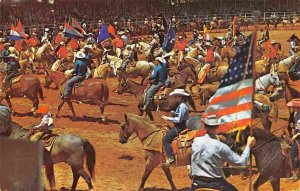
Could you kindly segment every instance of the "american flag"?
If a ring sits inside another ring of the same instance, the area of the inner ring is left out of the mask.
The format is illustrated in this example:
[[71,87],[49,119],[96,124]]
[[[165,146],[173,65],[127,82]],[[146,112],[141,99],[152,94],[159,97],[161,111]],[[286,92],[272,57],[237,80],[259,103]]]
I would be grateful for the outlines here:
[[247,126],[251,124],[253,101],[253,93],[254,89],[253,84],[253,62],[254,64],[253,56],[254,44],[256,43],[251,43],[252,37],[254,35],[251,35],[246,38],[245,42],[238,50],[236,56],[232,60],[227,72],[221,81],[220,85],[215,94],[210,100],[208,106],[203,115],[203,119],[204,117],[212,115],[216,115],[220,120],[219,132],[227,132],[233,129]]

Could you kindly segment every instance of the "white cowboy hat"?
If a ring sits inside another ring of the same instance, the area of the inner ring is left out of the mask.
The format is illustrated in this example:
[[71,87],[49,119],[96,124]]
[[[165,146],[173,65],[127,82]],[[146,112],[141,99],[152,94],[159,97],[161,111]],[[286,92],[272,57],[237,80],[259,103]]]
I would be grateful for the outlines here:
[[163,54],[162,58],[165,58],[170,57],[174,55],[174,52],[171,52]]
[[49,30],[49,28],[45,28],[45,31],[48,32]]
[[160,62],[161,63],[165,63],[166,61],[164,58],[160,57],[156,57],[155,60]]
[[216,37],[216,39],[223,40],[225,38],[223,36],[220,36]]
[[94,34],[92,33],[88,33],[89,36],[92,36]]
[[76,54],[76,58],[85,58],[85,53],[81,52],[83,51],[78,51]]
[[171,95],[169,96],[176,95],[181,95],[186,96],[190,96],[190,94],[184,91],[186,90],[182,89],[176,89],[168,95]]
[[37,35],[34,31],[32,34],[32,36],[36,36]]
[[18,58],[15,54],[11,54],[7,57],[12,58],[18,59]]
[[92,49],[92,45],[86,45],[82,48],[86,49],[84,48],[91,49]]
[[6,41],[2,38],[0,38],[0,43],[2,43]]
[[198,38],[199,40],[203,40],[204,39],[202,35],[199,35]]
[[145,21],[148,21],[148,18],[145,18]]
[[278,42],[274,40],[273,39],[270,43],[272,44],[276,44]]
[[65,45],[65,43],[66,42],[62,41],[61,40],[60,45]]
[[213,115],[209,116],[205,117],[207,118],[202,119],[202,122],[205,124],[209,126],[218,126],[220,125],[220,121],[217,117],[216,115]]
[[117,33],[118,35],[122,35],[126,33],[123,31],[118,31]]
[[179,35],[179,39],[182,39],[184,37],[181,35]]
[[62,30],[65,28],[63,26],[59,26],[59,29]]
[[300,98],[296,98],[294,99],[293,99],[289,102],[287,104],[288,107],[300,108]]
[[11,46],[11,43],[5,43],[4,46]]
[[211,42],[207,41],[205,42],[205,46],[213,46]]

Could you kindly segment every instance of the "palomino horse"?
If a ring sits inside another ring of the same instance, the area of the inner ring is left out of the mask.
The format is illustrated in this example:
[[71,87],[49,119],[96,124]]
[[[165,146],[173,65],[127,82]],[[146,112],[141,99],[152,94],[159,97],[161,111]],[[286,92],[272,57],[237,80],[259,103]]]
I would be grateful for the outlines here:
[[[68,105],[71,110],[74,117],[76,117],[76,116],[71,100],[72,100],[80,101],[85,103],[98,105],[100,108],[101,117],[102,122],[106,122],[106,118],[104,114],[105,105],[107,105],[109,101],[109,90],[106,81],[104,80],[92,78],[92,79],[85,80],[83,85],[79,87],[76,87],[73,91],[73,93],[70,100],[64,100],[59,104],[57,112],[57,116],[59,116],[59,112],[66,101]],[[60,87],[61,93],[62,93],[64,85],[67,80],[67,79],[63,73],[56,71],[54,71],[46,70],[45,84],[45,88],[50,86],[52,82],[58,87]]]
[[40,69],[48,68],[50,63],[54,62],[53,61],[53,53],[54,49],[52,45],[49,41],[46,41],[42,46],[38,48],[36,52],[35,57],[34,63],[37,64],[36,69]]
[[[156,166],[160,164],[163,157],[162,148],[162,140],[163,136],[162,134],[162,130],[155,125],[151,122],[139,116],[131,114],[127,114],[124,116],[126,121],[122,123],[119,135],[119,142],[123,144],[127,143],[130,136],[134,133],[136,133],[138,138],[142,142],[144,150],[145,156],[146,165],[142,180],[138,190],[143,191],[146,182],[148,178]],[[164,164],[161,166],[170,184],[173,191],[177,190],[175,185],[173,181],[169,166]],[[185,152],[185,156],[190,156],[192,151],[188,148]],[[150,142],[149,147],[146,143]]]
[[[118,89],[117,92],[118,94],[122,94],[127,91],[128,91],[132,94],[138,99],[138,104],[139,114],[141,117],[144,113],[144,110],[142,109],[144,105],[145,93],[144,93],[147,87],[145,85],[141,85],[131,80],[127,80],[129,81],[124,81]],[[151,107],[151,109],[146,109],[146,113],[153,122],[154,118],[151,111],[155,111],[159,110],[164,111],[169,111],[174,110],[177,108],[172,108],[173,104],[178,102],[177,97],[178,96],[170,96],[166,95],[165,99],[155,99]],[[193,110],[196,110],[194,101],[193,100],[191,96],[189,96],[188,101]]]
[[287,71],[291,68],[296,61],[298,56],[296,55],[292,55],[294,56],[291,56],[287,58],[280,61],[279,63],[273,64],[273,70],[278,73],[280,79],[286,81],[284,82],[288,83],[289,79]]
[[[44,149],[44,163],[46,171],[46,175],[48,179],[51,189],[55,189],[55,180],[54,173],[53,164],[61,163],[63,162],[69,164],[71,167],[73,175],[73,182],[71,190],[75,191],[80,176],[84,179],[88,186],[90,191],[93,187],[91,177],[94,178],[94,168],[96,160],[96,155],[95,150],[93,146],[87,139],[68,134],[60,134],[54,141],[53,146],[50,152]],[[13,123],[10,130],[10,134],[8,138],[15,140],[19,139],[28,140],[29,135],[30,133],[27,129],[23,129],[19,124]],[[84,170],[83,165],[85,156],[86,158],[86,164],[89,174]]]
[[118,83],[119,81],[118,87],[120,86],[122,81],[127,78],[133,78],[142,77],[142,81],[141,84],[143,84],[144,79],[148,77],[152,72],[155,66],[153,63],[145,61],[139,61],[135,64],[136,65],[131,67],[130,64],[127,66],[126,71],[125,73],[118,70],[118,68],[120,68],[122,64],[123,60],[117,57],[109,55],[105,56],[105,58],[106,61],[111,64],[111,65],[114,70],[114,74],[118,76]]
[[[151,45],[141,41],[138,43],[138,47],[141,49],[139,51],[144,53],[145,56],[147,61],[150,61],[150,57]],[[153,53],[154,58],[155,58],[162,55],[163,51],[161,47],[157,48],[156,48]]]
[[[87,78],[92,77],[92,78],[105,79],[112,73],[112,68],[109,63],[107,63],[105,64],[99,65],[98,67],[92,70],[91,69],[91,73],[88,77],[87,75]],[[71,69],[64,72],[64,73],[67,78],[69,78],[71,75],[74,69]]]
[[20,79],[16,82],[11,85],[11,89],[9,93],[4,93],[3,85],[2,83],[5,78],[5,74],[2,72],[0,72],[0,87],[2,95],[0,97],[0,104],[4,98],[7,101],[8,105],[12,111],[12,104],[10,98],[11,97],[22,97],[26,96],[28,99],[32,101],[33,105],[31,111],[34,115],[34,113],[38,108],[39,104],[39,100],[38,95],[39,94],[41,99],[44,100],[43,93],[41,85],[39,78],[30,74],[26,74],[18,77],[16,77]]
[[[256,144],[251,150],[255,158],[257,168],[259,172],[258,176],[255,180],[253,187],[254,191],[258,191],[258,187],[270,180],[273,190],[274,191],[280,191],[280,178],[285,175],[286,159],[283,155],[280,140],[274,135],[262,129],[258,128],[253,128],[253,135],[256,140]],[[250,135],[250,128],[248,127],[243,130],[237,131],[224,136],[227,136],[226,144],[230,146],[235,151],[246,145],[247,139]]]

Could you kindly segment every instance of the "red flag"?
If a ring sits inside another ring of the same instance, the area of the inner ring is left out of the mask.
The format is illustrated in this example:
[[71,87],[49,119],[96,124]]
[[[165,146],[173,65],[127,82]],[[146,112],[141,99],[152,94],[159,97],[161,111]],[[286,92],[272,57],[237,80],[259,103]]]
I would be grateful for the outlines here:
[[110,23],[108,26],[108,30],[109,34],[111,34],[115,39],[117,37],[116,33],[116,29],[114,27],[114,25],[113,27]]
[[232,25],[232,32],[233,30],[232,34],[234,34],[232,36],[234,37],[236,33],[236,26],[237,16],[234,16],[233,22]]
[[17,30],[19,31],[23,31],[23,29],[21,21],[19,19],[17,26]]
[[4,44],[0,43],[0,52],[4,49],[3,45]]
[[78,49],[79,47],[79,45],[77,41],[72,38],[69,42],[68,45],[73,49]]
[[78,22],[74,19],[72,19],[72,27],[76,28],[76,29],[80,30],[81,34],[85,35],[86,33],[86,32]]
[[16,41],[15,42],[15,46],[13,47],[15,47],[17,51],[21,52],[23,48],[23,40],[18,40]]

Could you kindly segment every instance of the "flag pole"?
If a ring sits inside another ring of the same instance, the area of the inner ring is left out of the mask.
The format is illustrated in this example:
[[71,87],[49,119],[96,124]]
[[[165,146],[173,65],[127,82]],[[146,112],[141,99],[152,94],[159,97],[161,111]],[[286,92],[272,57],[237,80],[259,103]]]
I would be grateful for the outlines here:
[[[248,56],[247,64],[249,63],[252,52],[253,52],[252,59],[253,57],[253,62],[252,81],[253,85],[252,102],[252,111],[251,115],[252,115],[251,121],[250,132],[250,136],[253,136],[253,129],[254,111],[254,102],[255,84],[255,63],[254,56],[256,53],[256,44],[252,44],[257,42],[257,39],[258,23],[260,15],[260,12],[258,11],[254,11],[253,14],[255,24],[254,26],[253,33],[251,41],[250,48]],[[252,165],[253,163],[251,150],[250,153],[250,157],[249,182],[249,190],[252,191],[252,175],[253,177]],[[251,49],[255,48],[254,49],[254,50]]]

